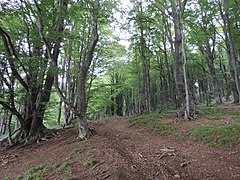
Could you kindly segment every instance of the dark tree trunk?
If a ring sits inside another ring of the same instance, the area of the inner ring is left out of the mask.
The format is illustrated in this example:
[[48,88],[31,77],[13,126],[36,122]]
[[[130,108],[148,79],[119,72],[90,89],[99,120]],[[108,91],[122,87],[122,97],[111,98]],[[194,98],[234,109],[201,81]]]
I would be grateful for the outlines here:
[[[144,29],[142,19],[139,19],[140,27],[140,52],[142,63],[143,81],[143,91],[144,101],[143,105],[144,109],[144,113],[150,113],[151,111],[151,107],[150,86],[150,80],[149,69],[150,63],[148,59],[147,60],[146,49],[146,43],[144,38],[143,27]],[[143,10],[142,3],[140,3],[140,11],[141,15],[143,14]]]
[[131,113],[131,107],[132,109],[131,104],[131,97],[132,99],[131,95],[131,91],[133,90],[127,90],[125,96],[125,105],[126,107],[125,111],[125,115],[129,116]]
[[234,101],[239,103],[240,101],[240,87],[239,70],[239,66],[238,59],[234,42],[233,43],[232,31],[231,22],[229,16],[228,7],[229,1],[225,0],[223,2],[223,8],[219,1],[219,3],[220,13],[222,17],[224,25],[223,24],[223,28],[225,36],[225,41],[227,49],[228,56],[229,62],[232,72],[233,79],[235,83],[235,89],[237,90],[237,94],[234,95],[237,96]]
[[116,109],[116,113],[118,116],[122,116],[123,114],[123,94],[121,90],[120,91],[120,87],[119,82],[120,84],[122,80],[120,75],[117,73],[115,75],[115,80],[117,88],[116,86],[116,92],[118,92],[117,96],[116,97],[116,105],[117,105]]

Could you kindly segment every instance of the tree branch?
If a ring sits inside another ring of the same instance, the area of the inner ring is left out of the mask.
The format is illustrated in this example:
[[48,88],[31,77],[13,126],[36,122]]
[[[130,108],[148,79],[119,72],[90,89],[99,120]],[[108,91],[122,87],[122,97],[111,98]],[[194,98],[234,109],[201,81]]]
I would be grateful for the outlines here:
[[0,27],[0,35],[2,38],[3,43],[8,57],[8,61],[9,63],[13,74],[16,78],[27,91],[29,91],[28,85],[27,84],[24,80],[20,75],[15,67],[15,65],[13,61],[11,56],[13,56],[17,59],[19,60],[16,54],[13,44],[12,44],[10,36]]
[[25,119],[23,118],[21,114],[17,111],[15,107],[12,107],[7,104],[7,103],[0,100],[0,105],[2,105],[2,107],[10,111],[15,115],[16,115],[16,116],[20,122],[20,124],[24,124]]

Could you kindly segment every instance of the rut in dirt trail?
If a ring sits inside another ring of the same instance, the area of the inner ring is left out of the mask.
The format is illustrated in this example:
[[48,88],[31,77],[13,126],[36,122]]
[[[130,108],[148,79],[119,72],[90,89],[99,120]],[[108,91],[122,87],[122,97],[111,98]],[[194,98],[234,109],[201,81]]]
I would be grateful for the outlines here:
[[[116,150],[128,163],[127,169],[132,171],[132,175],[140,175],[139,179],[174,179],[178,178],[189,179],[227,179],[230,177],[234,179],[240,178],[240,162],[239,155],[229,155],[234,149],[224,150],[214,148],[210,148],[205,145],[204,144],[185,139],[179,140],[172,136],[164,137],[154,132],[152,132],[143,128],[129,126],[129,118],[116,117],[115,119],[102,122],[101,121],[94,123],[94,125],[98,131],[98,135],[109,140],[108,141]],[[159,150],[168,147],[174,148],[175,151],[168,156],[162,156],[163,153]]]
[[[13,179],[18,176],[24,177],[26,170],[32,167],[41,165],[45,166],[54,161],[60,164],[67,161],[71,167],[71,173],[63,174],[56,172],[47,172],[41,179],[60,179],[67,176],[70,179],[84,179],[93,180],[98,179],[121,180],[128,180],[169,179],[240,179],[240,160],[239,145],[232,148],[219,149],[217,148],[211,148],[200,142],[196,142],[191,140],[186,136],[180,139],[173,135],[167,136],[162,136],[145,128],[136,126],[130,126],[129,117],[113,117],[107,120],[101,120],[90,123],[96,130],[97,134],[86,141],[76,141],[77,129],[73,128],[60,130],[57,137],[22,149],[11,149],[7,151],[1,151],[0,156],[0,178],[9,177]],[[176,122],[176,129],[186,132],[186,122]],[[94,159],[94,163],[90,166],[85,166],[86,157],[91,154]],[[160,150],[164,148],[173,148],[173,152],[163,154]],[[172,119],[164,119],[167,121],[172,122]],[[193,121],[191,123],[197,123]]]

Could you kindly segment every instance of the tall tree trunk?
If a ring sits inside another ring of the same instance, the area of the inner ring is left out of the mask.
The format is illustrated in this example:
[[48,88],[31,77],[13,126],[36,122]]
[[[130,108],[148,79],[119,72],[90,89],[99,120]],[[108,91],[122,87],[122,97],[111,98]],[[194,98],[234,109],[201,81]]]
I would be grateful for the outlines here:
[[184,87],[183,73],[182,52],[182,31],[181,14],[180,16],[181,10],[179,2],[174,2],[176,1],[171,0],[172,12],[173,21],[174,25],[175,38],[174,43],[174,78],[176,89],[176,104],[177,108],[180,108],[184,103],[185,92]]
[[123,95],[121,90],[119,90],[119,84],[121,81],[121,76],[117,73],[115,74],[116,86],[117,86],[116,90],[118,94],[117,93],[116,100],[116,105],[117,105],[116,109],[116,113],[118,116],[122,116],[123,114]]
[[185,118],[187,121],[190,117],[190,100],[189,91],[187,79],[187,75],[186,71],[187,61],[185,51],[185,46],[184,48],[185,43],[184,38],[184,33],[182,30],[182,45],[183,61],[184,61],[183,66],[184,83],[185,95]]
[[77,90],[78,99],[77,108],[78,112],[77,116],[78,120],[79,130],[78,138],[83,139],[84,139],[88,138],[91,134],[88,123],[86,117],[87,106],[86,87],[86,80],[89,68],[93,59],[94,52],[99,38],[98,31],[98,25],[97,25],[99,4],[99,0],[95,0],[94,6],[93,7],[93,11],[91,15],[92,16],[91,35],[88,37],[92,37],[91,38],[89,42],[88,47],[86,54],[86,58],[83,61],[81,65],[80,70],[78,75]]
[[229,1],[225,0],[223,0],[223,9],[220,1],[219,4],[220,11],[224,24],[224,28],[223,28],[225,36],[225,40],[230,64],[233,71],[233,75],[238,95],[237,103],[238,102],[239,104],[240,100],[240,87],[239,72],[238,67],[239,67],[237,55],[233,41],[231,25],[230,23],[231,23],[229,18],[228,7]]
[[[144,37],[143,28],[143,24],[142,19],[139,19],[140,27],[140,53],[142,62],[143,80],[143,84],[144,102],[144,113],[150,113],[151,109],[151,105],[150,88],[150,82],[149,69],[150,63],[148,59],[147,61],[146,48],[146,43]],[[140,3],[140,14],[143,15],[143,10],[142,3]]]

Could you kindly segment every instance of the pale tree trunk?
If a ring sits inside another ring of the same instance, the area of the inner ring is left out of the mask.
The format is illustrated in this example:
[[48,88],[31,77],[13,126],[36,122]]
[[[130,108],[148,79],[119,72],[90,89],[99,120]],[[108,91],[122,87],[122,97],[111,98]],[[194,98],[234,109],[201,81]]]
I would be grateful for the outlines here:
[[183,68],[182,57],[182,31],[181,14],[180,4],[182,3],[171,0],[172,11],[172,15],[173,19],[175,36],[174,43],[174,78],[176,89],[176,103],[177,108],[180,108],[184,103],[185,90],[184,89],[183,71],[182,66]]
[[6,109],[4,109],[3,114],[1,125],[0,130],[0,134],[5,134],[6,128],[6,126],[8,122],[8,110]]
[[182,50],[184,63],[183,64],[183,72],[184,78],[185,94],[185,118],[187,121],[190,117],[190,104],[189,91],[186,72],[187,61],[185,51],[185,46],[184,48],[185,43],[184,38],[184,31],[182,31]]
[[78,98],[77,103],[77,109],[78,113],[77,116],[78,120],[79,130],[78,138],[80,139],[84,139],[88,138],[91,134],[87,120],[86,115],[87,107],[86,86],[86,80],[89,68],[93,59],[95,49],[99,38],[97,20],[98,18],[99,0],[95,0],[95,3],[93,8],[94,10],[91,15],[92,21],[91,27],[91,31],[89,35],[90,38],[86,55],[85,59],[83,59],[78,76],[77,89],[77,94]]

